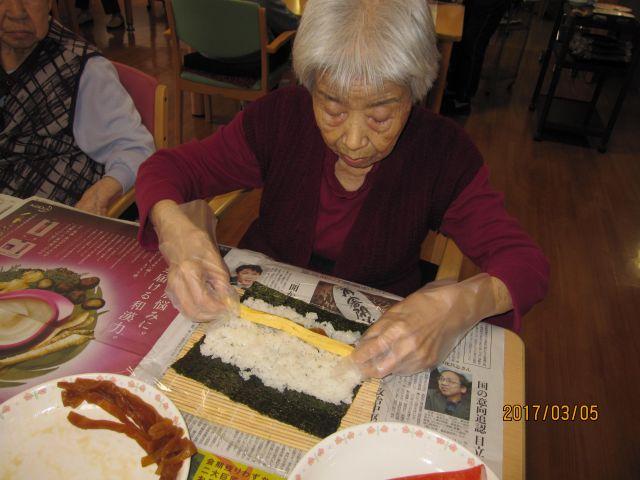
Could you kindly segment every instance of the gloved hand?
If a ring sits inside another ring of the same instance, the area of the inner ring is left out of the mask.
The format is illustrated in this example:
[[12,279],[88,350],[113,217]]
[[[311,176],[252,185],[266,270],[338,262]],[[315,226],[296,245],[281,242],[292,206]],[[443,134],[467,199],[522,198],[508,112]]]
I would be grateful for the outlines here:
[[473,326],[486,317],[511,310],[511,299],[505,286],[500,280],[483,273],[459,283],[435,286],[427,285],[393,306],[374,324],[364,334],[351,356],[352,360],[357,364],[365,377],[381,378],[391,373],[405,375],[416,373],[432,367],[442,362],[451,351]]
[[173,304],[182,314],[196,322],[206,322],[222,318],[231,314],[237,314],[239,309],[239,300],[236,291],[230,284],[229,272],[219,253],[215,237],[215,228],[217,220],[206,202],[199,200],[178,206],[174,201],[163,200],[154,206],[152,212],[152,221],[158,235],[160,251],[169,265],[167,292]]

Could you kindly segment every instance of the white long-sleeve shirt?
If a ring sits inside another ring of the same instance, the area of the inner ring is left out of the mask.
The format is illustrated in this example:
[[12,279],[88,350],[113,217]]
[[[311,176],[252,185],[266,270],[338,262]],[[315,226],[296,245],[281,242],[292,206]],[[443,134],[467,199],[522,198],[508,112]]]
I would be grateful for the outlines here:
[[73,122],[73,133],[79,148],[93,160],[105,166],[105,175],[115,178],[123,187],[123,191],[127,191],[133,186],[138,168],[155,150],[153,137],[142,123],[140,115],[136,109],[131,98],[120,82],[115,68],[112,63],[103,57],[96,56],[88,59],[80,79]]

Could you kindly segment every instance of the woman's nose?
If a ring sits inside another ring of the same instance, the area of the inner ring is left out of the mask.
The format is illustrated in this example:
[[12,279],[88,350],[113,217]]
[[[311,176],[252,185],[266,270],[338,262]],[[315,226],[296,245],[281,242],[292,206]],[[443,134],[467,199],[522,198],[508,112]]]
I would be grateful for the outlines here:
[[17,19],[23,19],[26,15],[26,10],[24,7],[24,0],[2,0],[5,6],[5,10],[12,18]]
[[366,126],[358,119],[349,119],[347,122],[345,131],[343,137],[344,144],[351,152],[355,152],[361,149],[367,145],[368,141],[366,133]]

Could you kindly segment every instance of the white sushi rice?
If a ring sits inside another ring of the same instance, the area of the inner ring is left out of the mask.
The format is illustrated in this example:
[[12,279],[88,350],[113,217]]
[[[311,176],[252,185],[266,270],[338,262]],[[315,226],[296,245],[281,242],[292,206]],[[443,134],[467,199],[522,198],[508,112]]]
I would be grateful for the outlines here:
[[344,358],[326,351],[320,350],[296,337],[281,331],[255,324],[246,320],[235,317],[214,323],[209,328],[200,350],[202,355],[220,359],[239,368],[241,376],[247,381],[252,374],[259,378],[264,384],[281,392],[288,389],[304,393],[333,404],[352,403],[353,389],[361,382],[361,375],[355,367],[346,366]]
[[293,321],[303,326],[308,329],[313,328],[322,328],[329,337],[348,344],[354,344],[361,337],[361,333],[356,331],[346,331],[336,330],[332,324],[328,322],[320,322],[316,313],[310,312],[303,316],[292,308],[285,306],[274,306],[261,299],[249,297],[243,301],[243,304],[253,309],[283,317]]

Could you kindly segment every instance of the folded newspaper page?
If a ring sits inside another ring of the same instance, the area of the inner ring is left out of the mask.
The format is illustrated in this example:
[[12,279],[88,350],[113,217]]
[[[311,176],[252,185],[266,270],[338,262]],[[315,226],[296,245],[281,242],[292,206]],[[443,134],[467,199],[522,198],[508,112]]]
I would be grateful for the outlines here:
[[246,464],[285,479],[306,452],[227,427],[215,424],[196,416],[187,413],[183,413],[191,438],[201,452],[210,452],[236,462]]
[[[502,410],[504,386],[504,332],[502,328],[485,323],[481,323],[468,333],[443,363],[433,370],[410,376],[390,376],[382,382],[371,421],[394,421],[411,423],[432,429],[455,440],[483,459],[497,475],[501,477],[503,449]],[[222,246],[220,250],[232,276],[232,283],[244,289],[250,288],[254,281],[292,297],[354,321],[370,324],[376,321],[387,309],[402,298],[385,292],[277,262],[257,252],[231,248]],[[244,458],[247,463],[258,459]]]
[[382,382],[372,417],[372,421],[401,421],[430,428],[455,440],[483,459],[497,475],[501,477],[503,444],[502,428],[504,339],[504,329],[485,323],[481,323],[468,333],[442,364],[433,370],[406,377],[390,376]]

